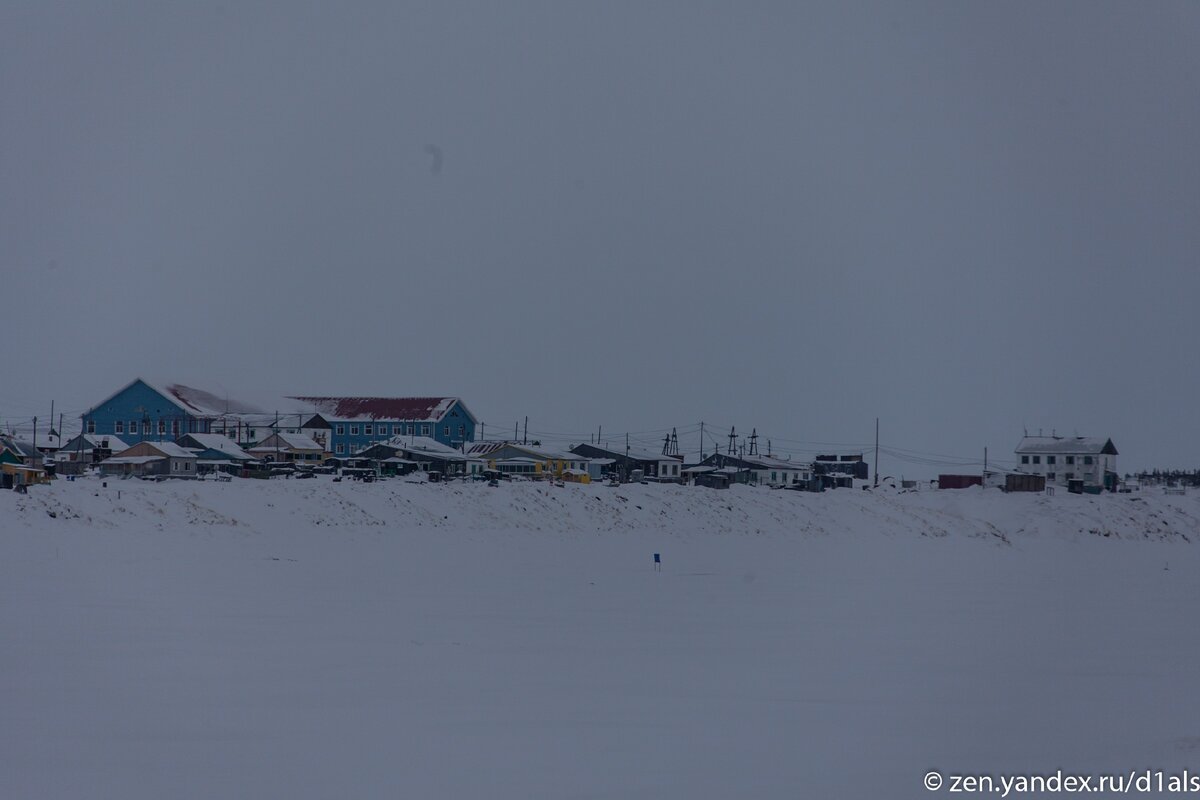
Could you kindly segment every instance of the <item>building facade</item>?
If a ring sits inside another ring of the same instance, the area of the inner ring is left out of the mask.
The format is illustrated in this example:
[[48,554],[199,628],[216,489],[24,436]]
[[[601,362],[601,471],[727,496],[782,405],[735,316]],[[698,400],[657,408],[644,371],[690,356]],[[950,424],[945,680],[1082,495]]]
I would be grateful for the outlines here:
[[404,437],[412,439],[424,437],[456,450],[461,450],[474,441],[477,420],[458,397],[419,397],[397,398],[362,397],[319,397],[305,396],[288,398],[310,409],[313,414],[303,423],[306,429],[327,426],[326,450],[337,456],[352,456],[376,444]]
[[1116,459],[1118,452],[1110,439],[1091,437],[1065,437],[1053,436],[1025,436],[1015,450],[1018,464],[1017,469],[1021,473],[1044,476],[1048,485],[1067,486],[1069,481],[1082,480],[1086,486],[1101,486],[1115,492],[1118,482]]

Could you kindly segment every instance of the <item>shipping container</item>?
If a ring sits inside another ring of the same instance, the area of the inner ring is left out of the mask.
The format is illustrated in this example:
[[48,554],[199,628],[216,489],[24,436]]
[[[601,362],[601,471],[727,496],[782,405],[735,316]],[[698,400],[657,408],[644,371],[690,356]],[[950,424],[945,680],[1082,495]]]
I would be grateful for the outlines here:
[[939,476],[938,481],[938,487],[941,489],[961,489],[968,488],[972,486],[982,486],[982,475],[964,475],[944,474]]
[[1046,480],[1045,476],[1037,475],[1026,475],[1010,474],[1006,476],[1004,490],[1007,492],[1042,492],[1045,490]]

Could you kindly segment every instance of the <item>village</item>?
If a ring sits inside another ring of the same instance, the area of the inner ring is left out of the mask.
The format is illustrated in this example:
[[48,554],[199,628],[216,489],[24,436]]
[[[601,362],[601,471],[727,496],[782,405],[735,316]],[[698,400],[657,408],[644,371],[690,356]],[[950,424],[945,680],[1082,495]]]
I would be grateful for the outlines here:
[[[161,480],[306,479],[322,475],[341,480],[373,481],[407,476],[431,482],[537,480],[561,483],[670,483],[724,490],[735,484],[809,492],[879,486],[878,468],[873,477],[864,453],[821,454],[809,460],[781,456],[760,445],[757,431],[740,439],[731,429],[726,447],[684,455],[673,430],[655,452],[641,444],[606,440],[600,430],[587,441],[547,445],[514,429],[512,438],[486,437],[484,426],[459,397],[386,397],[294,396],[276,399],[277,411],[178,383],[156,384],[139,377],[88,409],[79,419],[79,432],[70,437],[52,426],[39,442],[35,423],[30,439],[0,435],[0,487],[19,491],[54,480],[91,476],[103,478]],[[1014,450],[1016,468],[944,473],[929,481],[900,480],[898,489],[962,489],[974,486],[998,487],[1007,492],[1054,492],[1058,487],[1072,493],[1130,492],[1142,482],[1117,474],[1117,451],[1110,438],[1026,434]]]

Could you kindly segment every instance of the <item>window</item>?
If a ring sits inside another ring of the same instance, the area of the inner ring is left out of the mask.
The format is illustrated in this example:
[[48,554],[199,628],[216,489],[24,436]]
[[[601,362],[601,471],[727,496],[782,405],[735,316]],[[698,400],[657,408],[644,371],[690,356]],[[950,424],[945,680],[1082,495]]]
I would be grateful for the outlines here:
[[771,481],[773,482],[777,482],[777,473],[773,471],[771,474]]
[[1052,455],[1048,455],[1046,461],[1047,465],[1052,465],[1056,463],[1056,456]]
[[336,435],[340,436],[345,435],[345,425],[337,425],[335,428]]
[[96,429],[95,427],[95,423],[94,419],[89,419],[87,423],[87,433],[94,434]]
[[142,432],[144,436],[149,436],[151,433],[151,422],[148,420],[143,420],[142,427]]
[[373,426],[369,424],[364,426],[364,434],[369,436],[373,434]]
[[138,427],[136,420],[129,420],[128,431],[131,434],[136,435]]
[[1033,455],[1033,464],[1040,464],[1040,456],[1035,455],[1034,457]]
[[426,423],[421,425],[421,436],[430,436],[430,431],[431,425]]
[[1021,458],[1021,463],[1024,464],[1029,464],[1029,456],[1027,455],[1022,455]]
[[401,435],[403,431],[402,426],[398,425],[392,425],[392,435],[397,436]]
[[115,434],[122,434],[124,431],[124,422],[120,420],[115,421]]
[[159,419],[157,427],[159,436],[166,434],[166,424],[165,420]]
[[1056,478],[1056,473],[1052,472],[1048,472],[1046,475],[1046,479],[1049,481],[1054,481]]
[[410,424],[407,425],[407,434],[411,436],[414,432],[414,425],[410,423]]
[[1066,472],[1065,476],[1067,480],[1073,480],[1075,476],[1074,472]]
[[1065,463],[1068,465],[1073,465],[1075,462],[1075,457],[1070,455],[1065,456]]
[[1084,463],[1085,465],[1089,465],[1093,464],[1093,457],[1091,456],[1084,456]]
[[180,425],[178,420],[172,420],[172,435],[177,437],[179,434],[179,429]]
[[444,425],[443,432],[444,437],[449,437],[450,435],[450,426],[448,425]]
[[350,425],[350,435],[355,436],[359,435],[359,425]]
[[335,450],[336,454],[340,455],[344,454],[345,450],[345,445],[340,443],[335,446]]
[[465,425],[458,425],[458,435],[460,439],[465,439]]

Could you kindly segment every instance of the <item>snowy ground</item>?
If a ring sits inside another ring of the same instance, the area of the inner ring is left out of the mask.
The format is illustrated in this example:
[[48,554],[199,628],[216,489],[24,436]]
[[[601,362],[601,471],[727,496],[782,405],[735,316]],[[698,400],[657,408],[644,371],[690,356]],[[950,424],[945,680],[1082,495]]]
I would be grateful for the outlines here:
[[[1200,495],[1007,495],[991,490],[907,493],[842,490],[819,495],[745,488],[722,491],[676,487],[332,483],[324,480],[214,484],[76,481],[0,497],[0,798],[656,798],[931,797],[920,785],[924,772],[1128,772],[1134,769],[1200,769],[1200,631]],[[663,553],[663,573],[651,570],[653,552]]]

